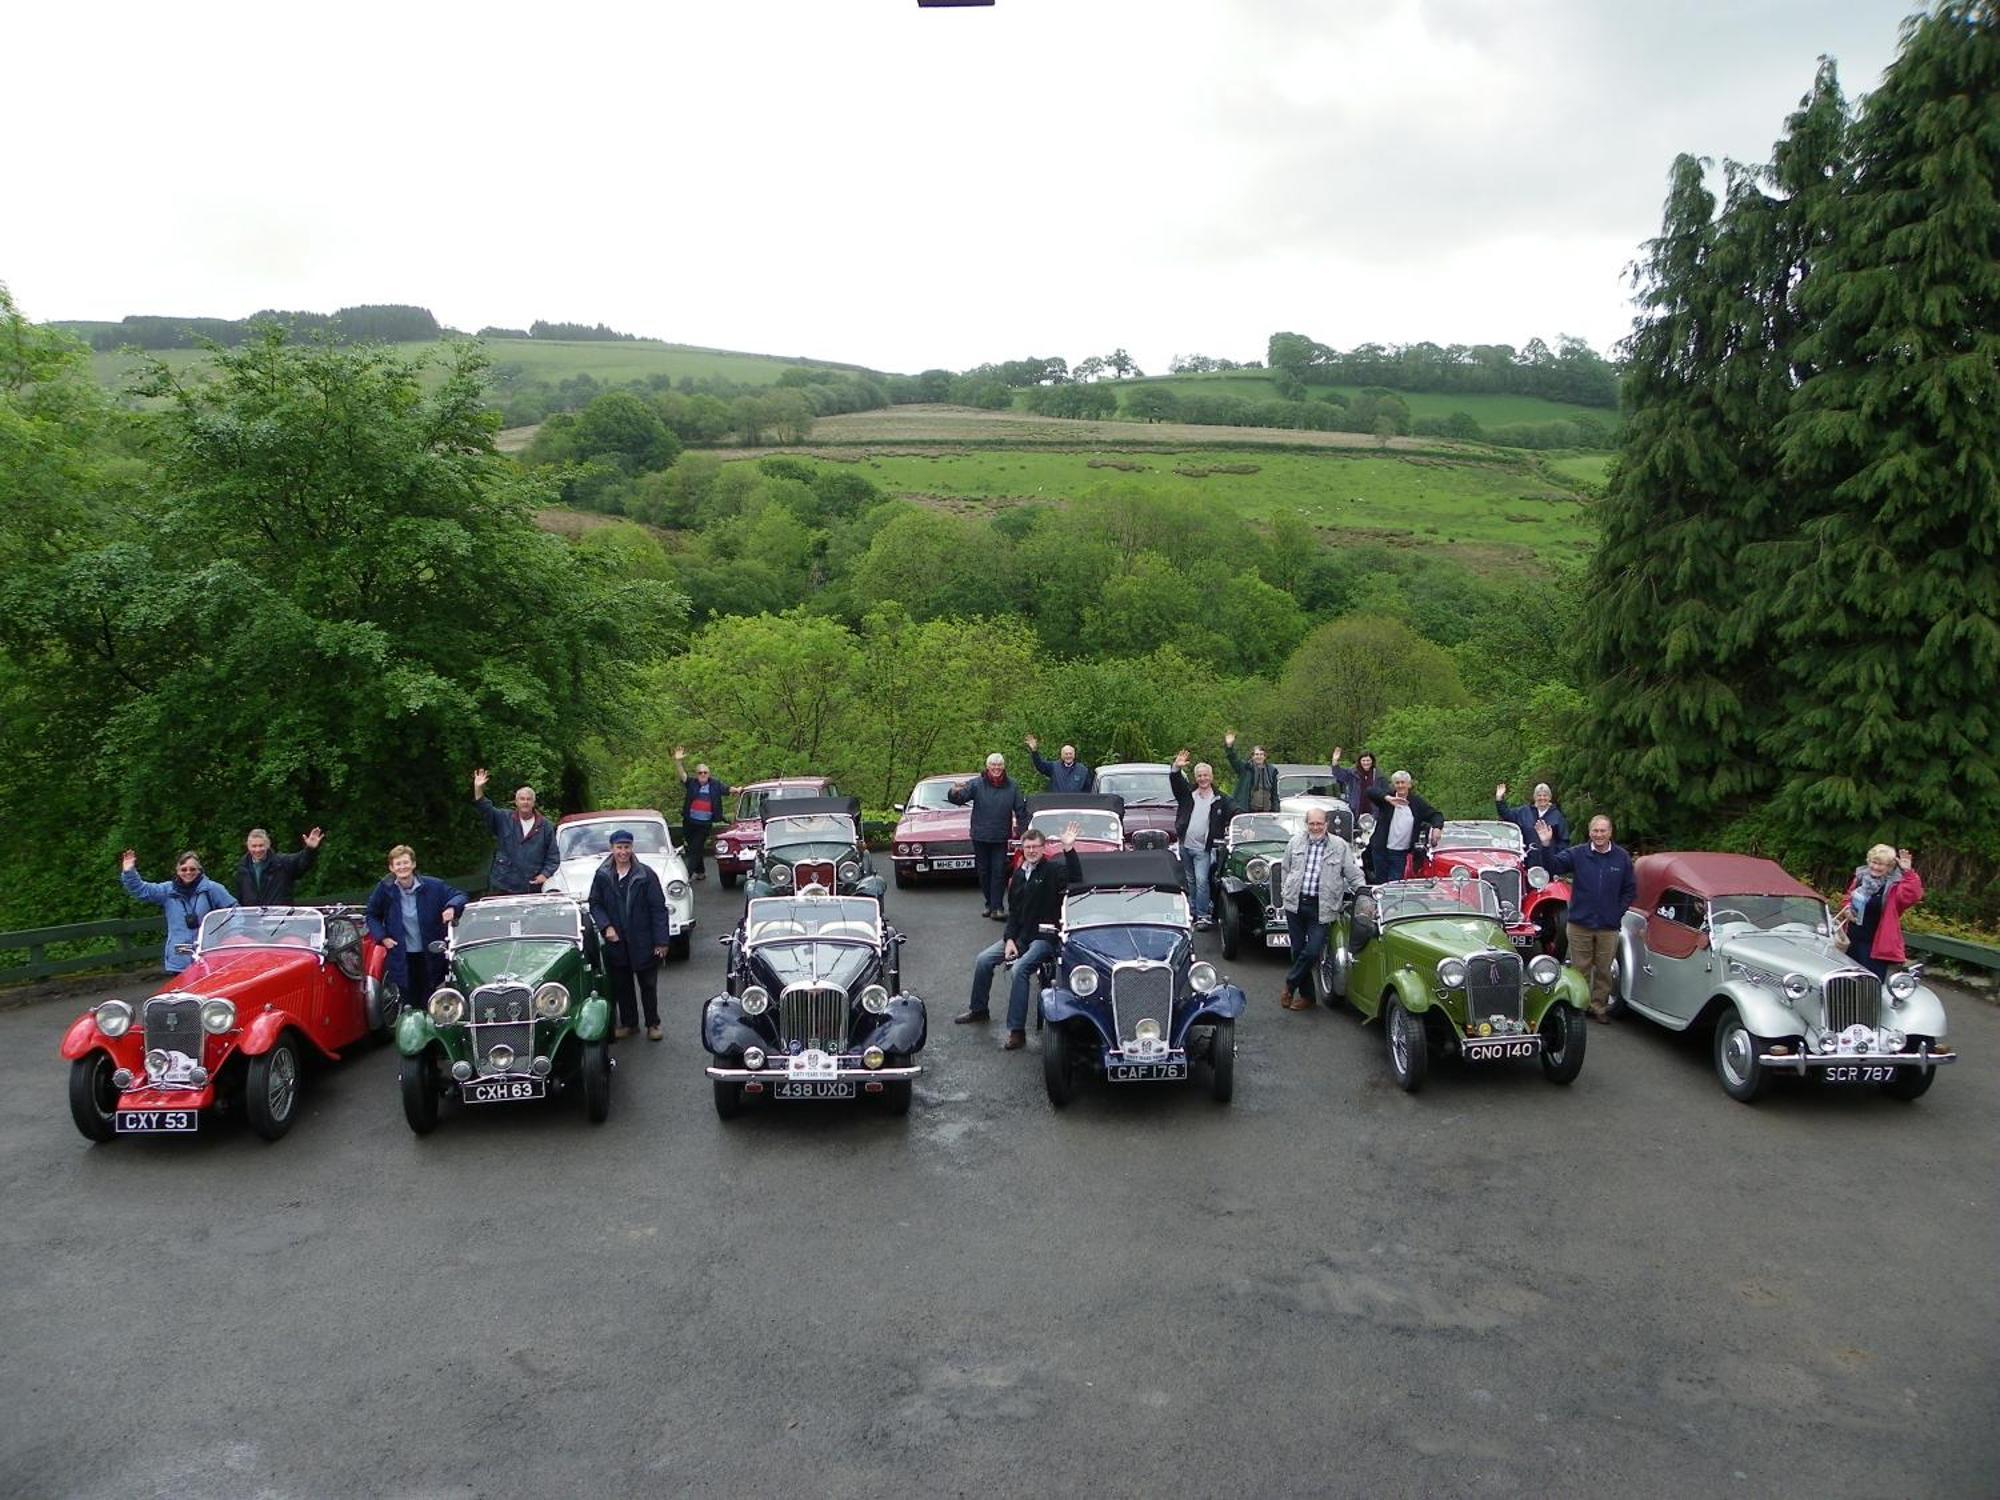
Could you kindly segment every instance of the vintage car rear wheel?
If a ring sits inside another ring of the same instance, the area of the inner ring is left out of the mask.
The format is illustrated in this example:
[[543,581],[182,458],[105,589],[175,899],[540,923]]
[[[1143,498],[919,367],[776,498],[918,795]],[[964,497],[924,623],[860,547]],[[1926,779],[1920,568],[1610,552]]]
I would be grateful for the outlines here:
[[1215,899],[1219,906],[1218,921],[1218,933],[1221,955],[1226,960],[1233,960],[1238,956],[1242,933],[1242,920],[1235,896],[1218,886]]
[[1075,1065],[1072,1055],[1072,1047],[1065,1024],[1058,1024],[1044,1032],[1042,1047],[1045,1088],[1052,1106],[1059,1109],[1068,1106],[1075,1094]]
[[296,1116],[303,1069],[301,1049],[289,1031],[277,1039],[268,1051],[247,1060],[244,1082],[244,1110],[252,1129],[266,1141],[276,1141],[288,1131]]
[[1427,1073],[1428,1047],[1423,1020],[1406,1009],[1392,990],[1384,998],[1383,1017],[1391,1067],[1397,1083],[1404,1091],[1414,1093],[1422,1087]]
[[115,1138],[114,1122],[118,1091],[112,1080],[114,1068],[110,1054],[97,1048],[86,1056],[72,1061],[68,1089],[70,1106],[75,1124],[84,1137],[94,1141],[107,1141]]
[[1538,935],[1540,950],[1557,958],[1559,962],[1567,960],[1567,902],[1552,902],[1539,907],[1535,915],[1539,930]]
[[582,1044],[580,1069],[585,1116],[591,1124],[602,1124],[608,1116],[611,1094],[612,1061],[608,1044],[601,1040]]
[[894,868],[894,875],[895,885],[900,889],[909,889],[913,884],[913,878],[903,865],[898,864]]
[[1749,1031],[1735,1006],[1725,1008],[1715,1024],[1713,1039],[1715,1068],[1720,1082],[1729,1096],[1741,1102],[1752,1102],[1763,1093],[1770,1080],[1770,1073],[1756,1058],[1762,1040]]
[[1233,1021],[1217,1021],[1214,1026],[1209,1059],[1211,1078],[1211,1096],[1218,1103],[1229,1103],[1233,1097],[1233,1081],[1236,1050]]
[[1588,1033],[1583,1014],[1574,1007],[1557,1001],[1548,1008],[1541,1025],[1543,1047],[1539,1061],[1545,1077],[1552,1083],[1563,1085],[1571,1084],[1580,1073],[1584,1060]]
[[913,1097],[913,1084],[910,1079],[886,1081],[881,1096],[885,1111],[893,1117],[906,1116],[910,1109]]
[[667,948],[667,959],[671,962],[686,962],[690,956],[691,934],[684,930],[670,939]]
[[713,1099],[715,1111],[719,1118],[725,1121],[734,1120],[742,1111],[742,1090],[740,1084],[732,1081],[717,1079],[712,1081]]
[[[1937,1075],[1937,1067],[1899,1069],[1894,1079],[1879,1086],[1887,1097],[1907,1102],[1916,1100],[1928,1092]],[[1914,1052],[1919,1044],[1929,1038],[1911,1037],[1905,1050]]]
[[718,877],[724,889],[735,889],[739,882],[739,873],[724,868],[718,864]]
[[434,1052],[427,1050],[419,1054],[403,1058],[399,1072],[400,1089],[407,1122],[414,1133],[421,1136],[431,1133],[438,1123],[440,1104],[440,1086]]

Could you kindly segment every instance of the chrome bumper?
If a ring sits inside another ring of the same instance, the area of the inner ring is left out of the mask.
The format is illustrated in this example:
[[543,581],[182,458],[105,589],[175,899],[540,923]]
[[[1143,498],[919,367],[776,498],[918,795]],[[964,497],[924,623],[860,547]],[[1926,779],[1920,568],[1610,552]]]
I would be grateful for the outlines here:
[[1785,1071],[1803,1075],[1813,1069],[1855,1065],[1918,1068],[1950,1065],[1958,1060],[1955,1051],[1932,1052],[1927,1046],[1914,1053],[1905,1052],[1787,1053],[1762,1053],[1758,1059],[1760,1065],[1775,1071]]
[[[911,1080],[922,1072],[921,1066],[884,1067],[873,1069],[855,1065],[838,1067],[830,1078],[825,1076],[798,1080],[804,1082],[819,1082],[883,1080]],[[753,1069],[710,1066],[705,1069],[708,1078],[719,1081],[742,1082],[778,1082],[791,1081],[794,1075],[784,1068]]]

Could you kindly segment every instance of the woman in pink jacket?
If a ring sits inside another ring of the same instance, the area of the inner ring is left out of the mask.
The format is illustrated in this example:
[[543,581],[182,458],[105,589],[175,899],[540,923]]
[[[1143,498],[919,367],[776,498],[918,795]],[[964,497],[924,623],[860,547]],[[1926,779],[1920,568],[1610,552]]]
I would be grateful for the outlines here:
[[1857,868],[1849,886],[1840,919],[1846,924],[1849,944],[1846,956],[1885,979],[1891,966],[1906,964],[1907,958],[1901,927],[1901,914],[1922,900],[1925,892],[1921,878],[1913,868],[1911,851],[1878,844],[1869,850],[1865,864]]

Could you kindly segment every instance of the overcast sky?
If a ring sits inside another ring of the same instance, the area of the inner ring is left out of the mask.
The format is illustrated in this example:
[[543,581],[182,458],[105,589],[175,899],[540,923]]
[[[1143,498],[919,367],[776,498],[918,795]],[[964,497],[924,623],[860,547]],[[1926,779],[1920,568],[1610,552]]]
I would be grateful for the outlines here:
[[10,144],[0,274],[32,317],[114,319],[133,312],[240,317],[265,306],[323,311],[360,302],[418,302],[459,328],[571,319],[694,344],[857,361],[892,371],[1125,347],[1150,371],[1179,351],[1261,359],[1269,332],[1289,328],[1328,342],[1509,342],[1574,333],[1606,349],[1631,325],[1624,269],[1656,228],[1675,152],[1763,161],[1824,52],[1837,58],[1849,98],[1867,91],[1893,56],[1906,0],[1002,0],[990,9],[920,10],[913,0],[654,0],[644,4],[149,4],[22,6],[7,21],[0,123]]

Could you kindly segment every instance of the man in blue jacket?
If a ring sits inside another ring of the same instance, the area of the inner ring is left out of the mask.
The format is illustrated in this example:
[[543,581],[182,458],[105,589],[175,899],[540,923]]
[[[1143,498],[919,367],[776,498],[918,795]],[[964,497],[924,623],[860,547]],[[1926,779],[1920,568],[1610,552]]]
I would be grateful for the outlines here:
[[1053,763],[1038,755],[1038,736],[1028,735],[1025,740],[1034,768],[1047,779],[1049,791],[1053,793],[1089,793],[1094,786],[1094,771],[1079,760],[1075,746],[1067,743],[1060,748],[1058,761]]
[[617,1011],[614,1039],[631,1037],[639,1025],[641,1005],[649,1041],[663,1039],[658,1004],[658,972],[669,943],[669,918],[663,890],[655,871],[633,856],[634,834],[622,828],[611,834],[608,855],[595,872],[589,894],[589,913],[605,944],[608,977]]
[[948,789],[947,798],[956,805],[971,805],[970,835],[986,918],[1004,921],[1008,873],[1008,841],[1027,827],[1025,800],[1015,783],[1006,774],[1004,756],[997,752],[988,755],[984,775]]
[[430,952],[430,945],[444,941],[446,930],[464,910],[468,896],[436,878],[417,875],[415,853],[409,845],[397,845],[388,855],[389,873],[371,894],[364,914],[369,935],[387,950],[386,977],[398,986],[404,1006],[423,1006],[445,975],[446,959]]
[[1607,1004],[1619,930],[1625,912],[1636,898],[1636,874],[1630,854],[1612,841],[1613,826],[1609,817],[1599,813],[1589,821],[1589,842],[1565,848],[1551,848],[1555,836],[1546,820],[1537,825],[1539,846],[1549,851],[1549,869],[1571,876],[1571,899],[1568,912],[1568,962],[1589,977],[1591,994],[1588,1014],[1601,1023],[1609,1020]]
[[484,795],[489,776],[484,767],[474,770],[472,780],[475,808],[496,842],[489,878],[489,888],[492,894],[537,894],[548,877],[557,871],[559,860],[555,829],[549,819],[536,811],[536,794],[531,786],[518,787],[511,812],[500,812]]
[[730,791],[729,785],[712,776],[707,763],[698,763],[690,776],[685,763],[685,746],[676,746],[673,752],[677,773],[682,777],[684,796],[683,838],[690,878],[697,881],[706,879],[704,858],[707,839],[715,824],[723,818],[725,803]]
[[121,856],[121,885],[135,899],[163,907],[166,919],[164,967],[167,974],[179,974],[193,962],[192,951],[203,919],[212,910],[236,906],[236,900],[218,884],[205,876],[199,857],[192,851],[183,852],[177,861],[175,879],[168,882],[146,882],[136,870],[136,851],[127,848]]
[[1530,866],[1541,865],[1546,867],[1549,857],[1540,840],[1536,823],[1547,823],[1554,847],[1565,847],[1570,843],[1567,822],[1560,808],[1553,803],[1551,788],[1544,782],[1535,786],[1531,803],[1510,809],[1506,802],[1507,782],[1496,784],[1495,795],[1496,812],[1500,818],[1515,824],[1522,832],[1525,849],[1525,863]]

